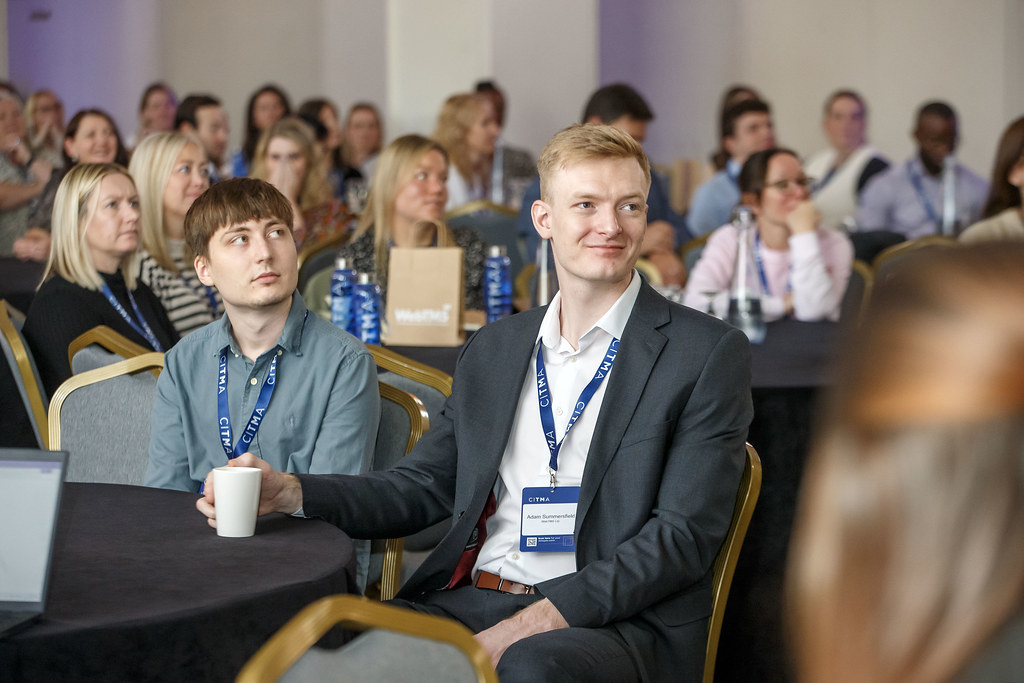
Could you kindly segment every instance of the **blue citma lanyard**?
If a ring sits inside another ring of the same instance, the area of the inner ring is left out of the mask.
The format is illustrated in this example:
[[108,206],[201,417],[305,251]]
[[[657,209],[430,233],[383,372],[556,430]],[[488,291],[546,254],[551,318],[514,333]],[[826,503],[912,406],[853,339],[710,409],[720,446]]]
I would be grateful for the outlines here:
[[908,174],[919,199],[925,210],[929,219],[937,225],[942,225],[941,220],[926,195],[922,184],[922,180],[919,174],[917,174],[911,165],[911,162],[908,161],[906,166]]
[[[755,231],[754,236],[754,256],[763,290],[766,295],[771,295],[771,291],[767,280],[766,273],[764,268],[761,250],[761,241],[759,233]],[[787,282],[786,293],[792,292],[791,278],[791,274],[787,276]]]
[[238,457],[247,451],[258,431],[267,409],[276,385],[276,368],[278,356],[276,352],[271,362],[268,375],[261,388],[252,414],[246,425],[244,430],[237,443],[232,448],[232,435],[227,393],[227,346],[220,353],[219,369],[217,386],[218,398],[218,423],[222,447],[229,460]]
[[164,350],[140,311],[130,290],[126,290],[128,298],[135,315],[138,319],[137,323],[116,298],[107,284],[103,283],[101,289],[106,298],[126,322],[138,333],[145,338],[154,350],[158,352],[163,352]]
[[558,454],[565,438],[597,391],[604,379],[610,371],[617,355],[619,339],[613,338],[608,347],[605,356],[592,379],[583,390],[576,403],[561,440],[556,442],[554,420],[543,355],[543,344],[538,346],[536,365],[537,386],[541,423],[550,453],[549,470],[551,490],[554,490],[556,485],[556,474],[558,467]]

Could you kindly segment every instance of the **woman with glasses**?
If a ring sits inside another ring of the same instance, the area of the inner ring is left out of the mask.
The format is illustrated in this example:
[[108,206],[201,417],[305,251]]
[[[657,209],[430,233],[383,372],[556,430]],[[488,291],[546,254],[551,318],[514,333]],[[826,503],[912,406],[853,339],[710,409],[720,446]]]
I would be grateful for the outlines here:
[[[809,190],[812,180],[805,175],[800,161],[794,151],[774,148],[753,154],[745,163],[738,178],[742,203],[751,207],[756,219],[751,247],[762,290],[761,305],[766,321],[791,316],[801,321],[837,320],[851,269],[853,249],[849,240],[841,232],[821,227],[819,213],[809,199]],[[687,282],[685,303],[694,308],[707,309],[709,296],[715,303],[715,311],[724,314],[734,270],[738,245],[738,231],[733,225],[724,225],[712,234]]]

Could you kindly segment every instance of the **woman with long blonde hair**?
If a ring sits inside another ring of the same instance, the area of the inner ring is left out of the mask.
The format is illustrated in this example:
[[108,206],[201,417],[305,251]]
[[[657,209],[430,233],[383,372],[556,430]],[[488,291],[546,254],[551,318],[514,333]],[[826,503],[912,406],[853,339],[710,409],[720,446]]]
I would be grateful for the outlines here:
[[155,351],[167,351],[179,337],[159,300],[148,287],[137,279],[138,267],[137,250],[140,243],[139,201],[134,182],[124,167],[116,164],[79,163],[65,175],[56,193],[52,222],[50,253],[42,281],[27,314],[23,332],[34,354],[46,392],[50,395],[72,374],[68,359],[68,346],[76,337],[98,325],[106,325],[138,344]]
[[406,135],[395,140],[381,153],[370,189],[367,204],[352,240],[340,250],[339,255],[351,259],[357,271],[374,273],[382,290],[386,290],[390,247],[462,247],[464,255],[465,308],[483,310],[483,268],[486,246],[478,234],[470,228],[447,226],[443,219],[447,196],[448,156],[444,148],[433,140],[417,135]]
[[198,139],[178,133],[162,132],[149,134],[139,145],[133,154],[129,169],[136,183],[140,199],[141,225],[140,278],[160,299],[179,334],[183,336],[213,321],[222,311],[219,293],[199,281],[184,243],[184,227],[185,215],[192,204],[210,185],[210,166],[202,144]]
[[1024,313],[1024,244],[1007,244],[952,248],[909,257],[906,266],[876,290],[866,322],[851,339],[839,365],[842,371],[811,457],[798,514],[787,580],[791,640],[800,682],[1024,681]]

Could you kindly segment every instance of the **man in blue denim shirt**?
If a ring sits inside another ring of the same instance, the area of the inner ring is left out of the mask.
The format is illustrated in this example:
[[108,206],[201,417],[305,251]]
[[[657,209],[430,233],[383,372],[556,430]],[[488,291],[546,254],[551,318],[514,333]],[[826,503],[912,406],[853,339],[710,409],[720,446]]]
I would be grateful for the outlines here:
[[272,185],[252,178],[219,182],[195,201],[185,221],[185,238],[201,282],[220,291],[226,315],[184,338],[168,353],[156,390],[146,485],[198,492],[209,469],[227,464],[228,459],[248,451],[285,472],[354,474],[368,470],[374,447],[380,410],[375,363],[363,343],[309,311],[297,291],[297,255],[291,231],[293,216],[289,202]]

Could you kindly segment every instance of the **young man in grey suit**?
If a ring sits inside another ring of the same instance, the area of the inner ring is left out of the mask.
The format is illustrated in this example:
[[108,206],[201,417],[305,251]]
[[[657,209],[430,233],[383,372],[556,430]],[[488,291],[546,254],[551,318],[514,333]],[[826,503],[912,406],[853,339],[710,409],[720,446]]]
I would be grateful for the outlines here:
[[[451,617],[467,625],[491,656],[502,681],[562,681],[699,680],[702,674],[714,559],[727,530],[744,460],[744,441],[751,416],[749,347],[743,334],[710,317],[668,302],[641,280],[634,267],[644,232],[650,170],[642,149],[631,137],[607,125],[574,126],[555,135],[540,158],[541,198],[532,206],[536,230],[551,241],[561,289],[550,305],[486,326],[468,341],[457,366],[452,397],[412,453],[391,471],[357,476],[284,476],[246,454],[231,463],[264,468],[260,509],[325,518],[356,538],[404,536],[452,515],[451,530],[401,590],[398,602],[415,610]],[[197,506],[215,526],[215,494],[209,482]]]

